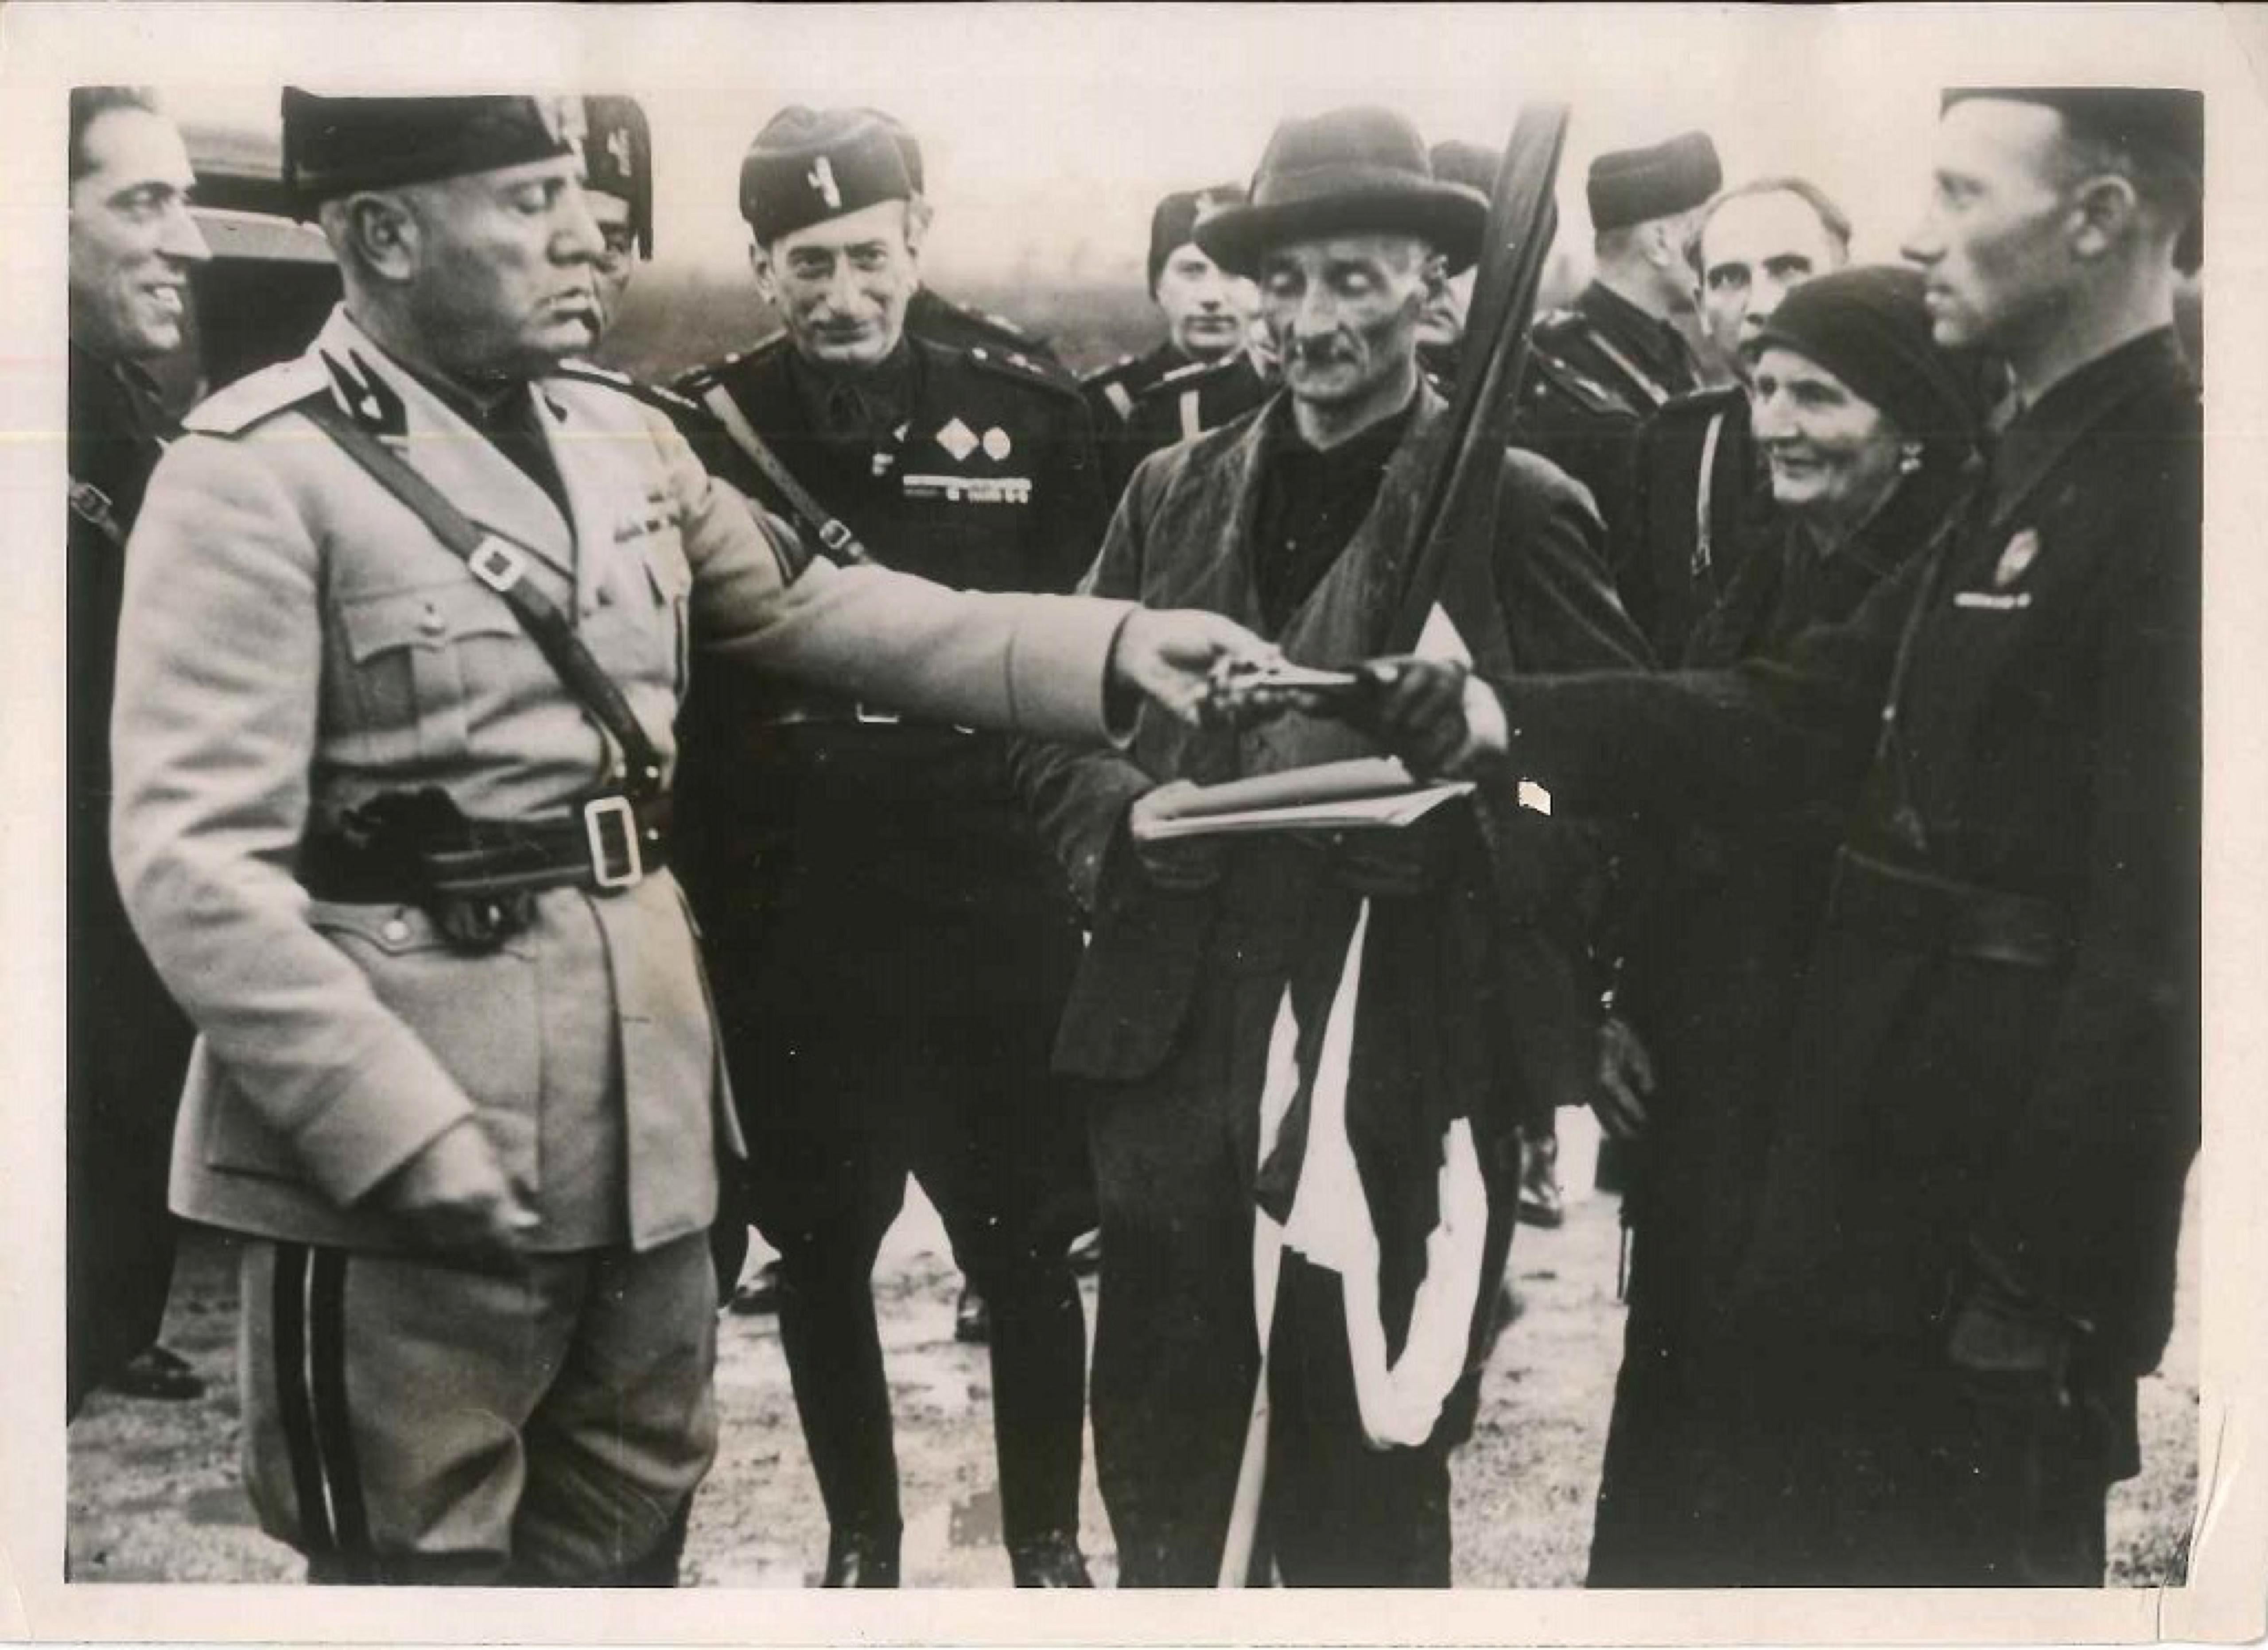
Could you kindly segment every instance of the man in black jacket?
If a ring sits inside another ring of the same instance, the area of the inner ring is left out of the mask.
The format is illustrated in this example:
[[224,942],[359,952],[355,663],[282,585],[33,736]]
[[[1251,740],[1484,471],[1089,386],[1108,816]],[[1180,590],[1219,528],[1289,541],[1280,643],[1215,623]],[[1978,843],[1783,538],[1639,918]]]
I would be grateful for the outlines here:
[[[828,1585],[896,1585],[901,1528],[889,1398],[869,1282],[879,1248],[914,1173],[944,1218],[958,1260],[989,1305],[1004,1533],[1020,1585],[1086,1586],[1077,1541],[1085,1349],[1082,1307],[1065,1250],[1092,1220],[1079,1122],[1048,1073],[1048,1045],[1081,948],[1076,912],[1005,783],[998,739],[722,677],[699,689],[687,732],[688,880],[705,927],[728,1055],[751,1142],[747,1214],[781,1255],[778,1310],[798,1403],[832,1528]],[[851,533],[874,559],[962,589],[1064,592],[1078,580],[1101,539],[1105,508],[1088,414],[1069,379],[1013,351],[946,347],[908,330],[921,234],[910,182],[891,128],[866,112],[793,109],[767,125],[744,162],[741,195],[759,281],[787,325],[779,338],[679,381],[732,438],[717,457],[727,478],[782,515],[805,513],[799,493]],[[766,452],[792,480],[765,472]]]
[[1679,815],[1745,814],[1803,793],[1855,799],[1790,1054],[1790,1077],[1741,1287],[1755,1334],[1773,1337],[1784,1369],[1786,1583],[2100,1585],[2107,1486],[2139,1470],[2134,1391],[2169,1337],[2184,1182],[2198,1143],[2200,409],[2172,324],[2176,272],[2196,265],[2204,110],[2195,92],[1989,87],[1946,94],[1931,209],[1909,237],[1940,344],[1993,350],[2011,371],[2016,408],[1967,519],[1837,627],[1808,631],[1778,656],[1714,673],[1502,682],[1493,715],[1468,718],[1453,671],[1410,672],[1388,714],[1421,762],[1495,747],[1567,799],[1647,803]]
[[67,883],[70,937],[66,1086],[68,1100],[68,1410],[74,1414],[93,1386],[161,1399],[197,1396],[203,1384],[178,1357],[156,1344],[173,1270],[174,1231],[165,1197],[173,1119],[192,1038],[189,1025],[148,964],[119,900],[107,851],[110,710],[126,540],[173,423],[141,363],[181,347],[192,269],[211,255],[187,207],[195,179],[180,136],[147,93],[129,87],[77,87],[70,95],[68,629],[70,782]]

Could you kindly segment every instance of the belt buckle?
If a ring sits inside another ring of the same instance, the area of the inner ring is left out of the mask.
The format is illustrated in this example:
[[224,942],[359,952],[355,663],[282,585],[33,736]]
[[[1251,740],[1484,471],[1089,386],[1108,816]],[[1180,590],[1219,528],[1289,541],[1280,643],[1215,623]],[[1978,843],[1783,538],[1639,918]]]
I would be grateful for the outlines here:
[[[617,795],[595,799],[584,806],[583,814],[595,885],[601,889],[626,888],[638,884],[644,876],[636,812],[628,798]],[[619,821],[622,858],[627,868],[618,873],[609,869],[608,821]]]

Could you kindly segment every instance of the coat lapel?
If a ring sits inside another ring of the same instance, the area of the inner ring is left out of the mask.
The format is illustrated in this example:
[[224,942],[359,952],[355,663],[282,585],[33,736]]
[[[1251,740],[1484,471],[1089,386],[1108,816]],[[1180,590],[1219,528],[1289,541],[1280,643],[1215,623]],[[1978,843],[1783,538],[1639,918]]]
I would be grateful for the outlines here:
[[313,347],[336,387],[341,402],[351,415],[382,436],[465,514],[482,527],[533,553],[570,580],[576,576],[576,557],[571,527],[540,487],[425,385],[368,338],[342,308],[335,310]]

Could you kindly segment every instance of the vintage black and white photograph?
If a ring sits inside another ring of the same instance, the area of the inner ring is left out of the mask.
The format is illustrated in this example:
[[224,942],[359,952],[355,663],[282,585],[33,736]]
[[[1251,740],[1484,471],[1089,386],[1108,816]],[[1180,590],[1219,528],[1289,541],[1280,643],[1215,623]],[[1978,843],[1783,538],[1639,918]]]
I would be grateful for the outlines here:
[[[2206,839],[2223,773],[2220,569],[2253,551],[2218,422],[2258,342],[2262,19],[2212,8],[349,7],[26,7],[0,23],[9,100],[11,516],[59,579],[11,700],[57,756],[14,800],[37,824],[9,879],[48,900],[37,1046],[9,1104],[53,1150],[18,1175],[44,1223],[10,1265],[52,1318],[8,1361],[39,1547],[10,1546],[9,1581],[119,1636],[269,1633],[250,1618],[168,1617],[170,1586],[243,1587],[407,1633],[398,1587],[990,1590],[993,1631],[1138,1637],[1142,1618],[1006,1591],[1424,1589],[1404,1616],[1313,1611],[1272,1637],[1580,1634],[1432,1599],[1521,1590],[1615,1609],[1684,1588],[1770,1602],[1842,1589],[2023,1590],[2114,1637],[2154,1637],[2212,1544],[2260,1630],[2259,1495],[2238,1484],[2248,1290],[2245,1085],[2209,1076],[2233,985],[2210,946],[2259,932]],[[666,1637],[660,1595],[552,1632]],[[793,1619],[825,1637],[863,1619],[848,1600]]]

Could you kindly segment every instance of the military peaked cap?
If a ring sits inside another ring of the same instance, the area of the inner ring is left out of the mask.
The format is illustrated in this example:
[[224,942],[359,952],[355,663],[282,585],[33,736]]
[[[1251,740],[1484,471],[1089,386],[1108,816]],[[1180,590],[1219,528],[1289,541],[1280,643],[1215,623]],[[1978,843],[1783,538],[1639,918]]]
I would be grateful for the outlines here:
[[1244,188],[1232,181],[1201,189],[1172,192],[1159,201],[1151,219],[1147,267],[1149,285],[1153,293],[1167,261],[1177,248],[1192,241],[1197,222],[1226,207],[1243,204],[1247,198]]
[[575,118],[565,99],[527,96],[327,97],[287,85],[282,94],[284,183],[295,210],[309,217],[324,201],[356,191],[427,182],[573,154]]
[[1234,274],[1253,275],[1263,253],[1286,242],[1327,235],[1383,231],[1415,234],[1445,257],[1453,274],[1476,262],[1486,223],[1489,202],[1478,190],[1436,180],[1424,141],[1404,116],[1380,107],[1357,107],[1283,122],[1272,136],[1252,184],[1248,204],[1227,207],[1195,225],[1194,239],[1217,262]]
[[631,98],[615,95],[593,95],[584,98],[585,187],[627,201],[631,210],[630,226],[640,256],[651,259],[653,247],[652,144],[647,121],[641,106]]
[[889,200],[909,200],[915,192],[893,127],[871,111],[853,109],[814,110],[798,105],[780,111],[758,135],[741,163],[740,210],[761,242],[769,243],[784,235]]
[[1705,203],[1722,185],[1722,170],[1713,143],[1705,133],[1691,130],[1652,146],[1602,154],[1592,162],[1587,178],[1587,200],[1594,228],[1602,231],[1623,228],[1687,211]]

